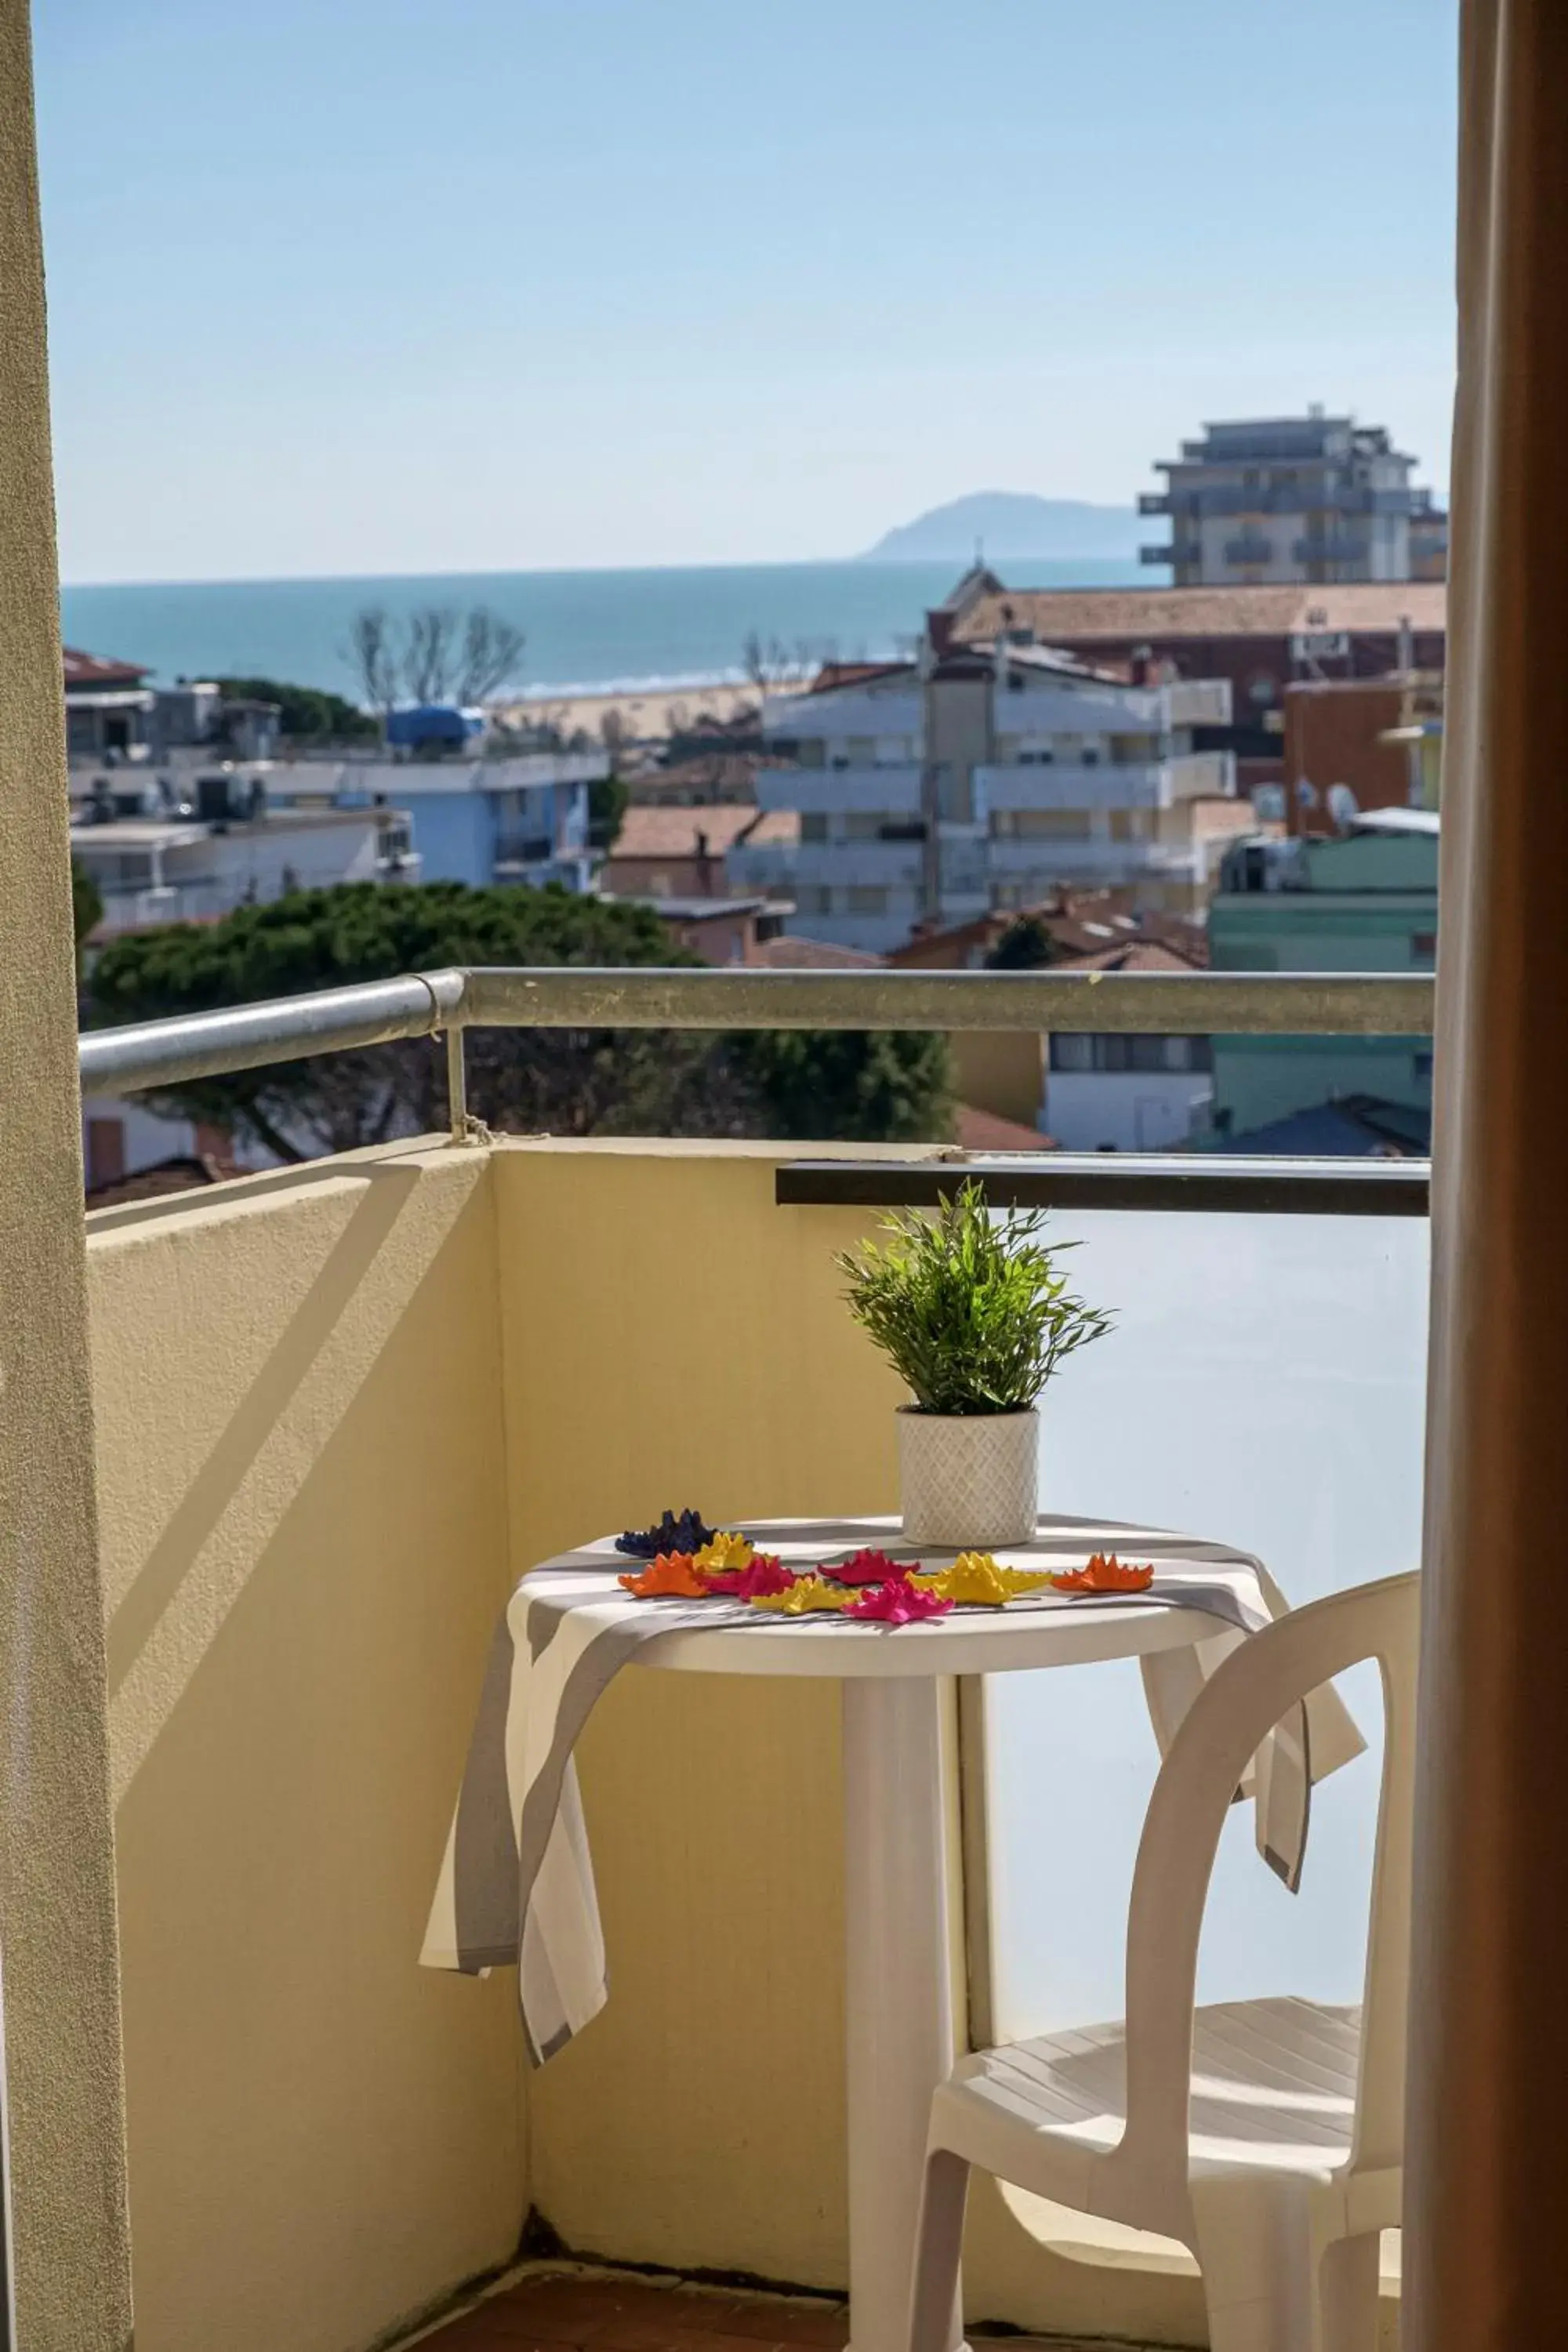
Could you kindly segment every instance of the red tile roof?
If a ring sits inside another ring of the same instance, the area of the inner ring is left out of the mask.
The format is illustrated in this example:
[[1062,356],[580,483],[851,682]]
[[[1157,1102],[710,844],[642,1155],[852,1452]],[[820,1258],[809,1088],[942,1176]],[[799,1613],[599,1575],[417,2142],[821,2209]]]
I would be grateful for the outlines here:
[[1208,962],[1207,935],[1203,927],[1177,915],[1136,910],[1131,889],[1074,890],[1065,887],[1030,908],[1006,911],[994,910],[969,923],[937,931],[920,932],[888,955],[889,963],[908,969],[939,969],[963,962],[971,952],[983,957],[1016,922],[1029,915],[1041,920],[1058,950],[1071,956],[1098,954],[1131,942],[1156,942],[1173,950],[1186,969],[1202,968]]
[[1207,957],[1190,956],[1159,941],[1149,940],[1131,940],[1093,951],[1062,958],[1049,968],[1054,971],[1067,971],[1188,972],[1206,966]]
[[1294,583],[1226,587],[1005,590],[979,597],[956,624],[955,639],[966,642],[989,639],[1010,629],[1029,628],[1042,643],[1075,643],[1096,638],[1121,642],[1256,635],[1274,637],[1313,632],[1396,635],[1405,618],[1417,633],[1442,633],[1446,626],[1446,583],[1407,582],[1331,584]]
[[787,811],[760,812],[755,805],[724,803],[684,807],[636,803],[627,808],[610,856],[616,861],[631,858],[695,858],[704,854],[719,859],[743,839],[748,844],[795,843],[799,834],[798,814]]
[[978,1153],[1050,1150],[1056,1148],[1051,1139],[1028,1127],[976,1107],[960,1103],[953,1109],[954,1139],[964,1150]]
[[134,688],[148,675],[146,667],[96,656],[68,646],[62,648],[64,677],[67,688]]
[[879,678],[911,674],[914,667],[909,660],[877,661],[824,661],[806,690],[812,694],[833,691],[850,686],[864,684]]
[[781,934],[759,944],[754,960],[759,963],[779,969],[855,969],[880,967],[884,961],[881,957],[832,942]]

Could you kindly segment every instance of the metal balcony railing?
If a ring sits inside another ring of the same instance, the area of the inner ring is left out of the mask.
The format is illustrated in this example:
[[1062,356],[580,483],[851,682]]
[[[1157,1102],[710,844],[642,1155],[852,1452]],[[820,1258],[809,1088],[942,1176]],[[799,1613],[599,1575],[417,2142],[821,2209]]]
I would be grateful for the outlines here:
[[79,1071],[84,1092],[112,1095],[440,1033],[447,1037],[452,1140],[462,1143],[474,1132],[467,1112],[462,1038],[467,1028],[806,1029],[1184,1034],[1427,1035],[1434,1026],[1435,980],[1428,974],[1124,973],[621,968],[455,968],[142,1024],[89,1032],[79,1041]]
[[1321,536],[1299,538],[1293,544],[1292,552],[1294,560],[1302,563],[1364,564],[1370,561],[1370,541],[1345,533]]

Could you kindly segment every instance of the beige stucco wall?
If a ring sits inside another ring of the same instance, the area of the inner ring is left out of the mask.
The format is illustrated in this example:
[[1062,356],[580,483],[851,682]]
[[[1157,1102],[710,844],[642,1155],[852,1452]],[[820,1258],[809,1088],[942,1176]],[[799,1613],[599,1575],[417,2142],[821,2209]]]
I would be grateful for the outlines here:
[[[839,1750],[837,1695],[832,1685],[728,1682],[633,1671],[618,1680],[590,1726],[582,1759],[615,1988],[606,2011],[531,2085],[533,2195],[571,2244],[634,2259],[729,2268],[826,2285],[845,2277]],[[497,1160],[514,1570],[570,1541],[692,1502],[715,1517],[892,1507],[892,1384],[839,1308],[830,1252],[864,1230],[863,1214],[775,1208],[772,1153],[627,1145],[503,1149]]]
[[484,1154],[402,1152],[225,1187],[206,1201],[94,1217],[89,1259],[121,1903],[138,2352],[353,2352],[466,2277],[510,2257],[527,2207],[511,1980],[474,1982],[421,1972],[414,1963],[471,1717],[477,1669],[508,1586],[494,1220]]
[[102,1621],[97,1570],[86,1339],[63,716],[26,0],[0,0],[0,1927],[15,2198],[19,2335],[26,2352],[116,2352],[129,2342],[131,2317],[115,1947],[113,1858],[105,1768]]

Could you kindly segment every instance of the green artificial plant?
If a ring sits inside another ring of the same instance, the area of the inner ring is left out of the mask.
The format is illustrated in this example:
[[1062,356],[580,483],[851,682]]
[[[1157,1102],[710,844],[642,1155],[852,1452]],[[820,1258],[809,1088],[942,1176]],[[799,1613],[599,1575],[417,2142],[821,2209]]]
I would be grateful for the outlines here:
[[1105,1333],[1112,1319],[1069,1294],[1056,1258],[1067,1244],[1045,1245],[1043,1213],[991,1214],[982,1185],[971,1178],[931,1213],[905,1213],[883,1220],[885,1239],[835,1256],[847,1279],[850,1311],[906,1382],[921,1412],[950,1416],[995,1415],[1026,1411],[1068,1356]]

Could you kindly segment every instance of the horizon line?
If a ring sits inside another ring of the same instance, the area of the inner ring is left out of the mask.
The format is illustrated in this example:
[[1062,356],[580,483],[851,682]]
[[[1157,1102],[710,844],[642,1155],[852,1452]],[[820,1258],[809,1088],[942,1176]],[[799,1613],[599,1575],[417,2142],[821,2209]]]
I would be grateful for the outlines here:
[[[959,568],[960,575],[974,562],[973,553],[952,557],[880,555],[869,551],[848,556],[605,564],[447,567],[427,570],[363,572],[340,571],[193,575],[184,574],[59,579],[59,591],[134,588],[195,588],[310,584],[358,585],[416,580],[542,579],[669,572],[746,572],[857,568],[879,564],[900,570]],[[1054,553],[1037,551],[984,557],[986,563],[1075,563],[1125,566],[1136,563],[1138,558],[1068,551]]]

